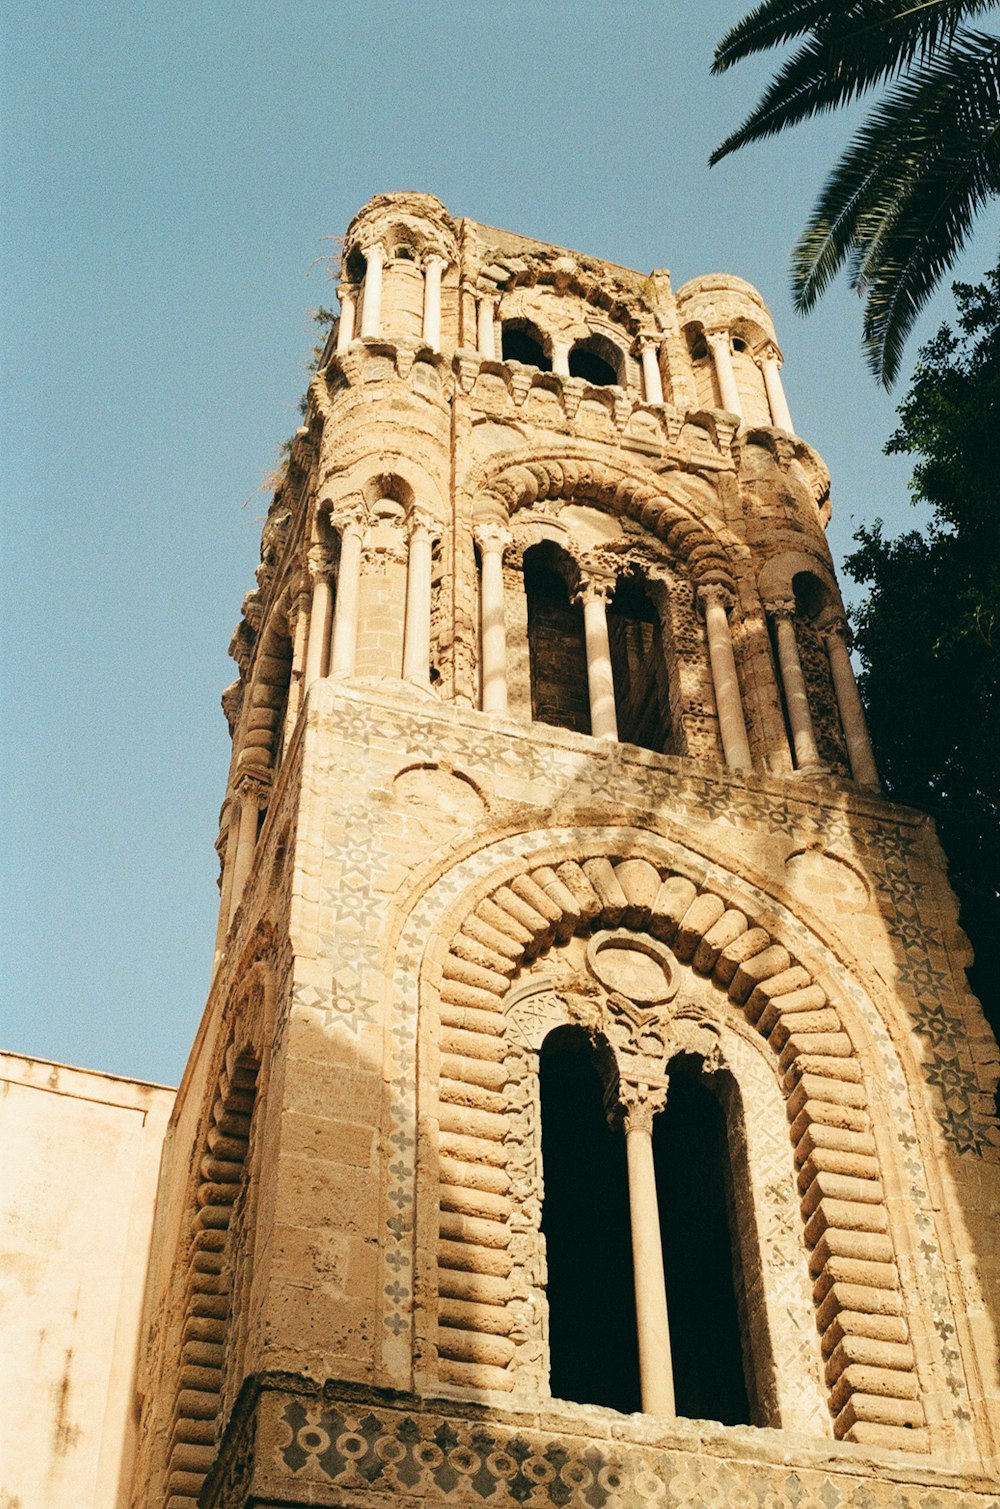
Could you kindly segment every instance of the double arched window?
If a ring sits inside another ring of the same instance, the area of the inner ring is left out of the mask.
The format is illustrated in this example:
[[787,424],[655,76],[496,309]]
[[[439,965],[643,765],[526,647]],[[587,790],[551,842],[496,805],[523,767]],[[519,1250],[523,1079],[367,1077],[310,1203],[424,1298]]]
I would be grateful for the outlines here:
[[[596,586],[566,551],[548,539],[527,548],[523,558],[523,579],[526,602],[531,719],[583,733],[596,732],[593,714],[593,660],[596,652],[593,627],[588,641],[584,602]],[[662,754],[672,750],[670,698],[661,605],[665,603],[665,590],[632,571],[600,583],[601,607],[607,638],[607,660],[614,693],[614,710],[618,739]]]
[[[607,1406],[627,1413],[642,1409],[625,1137],[607,1120],[607,1091],[586,1032],[569,1026],[553,1029],[541,1046],[539,1070],[544,1197],[540,1227],[546,1243],[550,1384],[552,1397]],[[747,1330],[742,1256],[737,1236],[726,1110],[700,1076],[701,1060],[681,1054],[667,1066],[670,1086],[666,1106],[653,1120],[652,1140],[677,1414],[737,1425],[754,1422],[752,1361],[740,1335]]]

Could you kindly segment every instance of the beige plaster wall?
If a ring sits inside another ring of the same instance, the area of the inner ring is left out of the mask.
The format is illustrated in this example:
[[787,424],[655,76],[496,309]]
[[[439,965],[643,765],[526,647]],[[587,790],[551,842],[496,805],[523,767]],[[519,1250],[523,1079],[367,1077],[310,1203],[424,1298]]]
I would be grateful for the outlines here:
[[113,1509],[133,1452],[132,1401],[136,1349],[161,1147],[174,1093],[166,1088],[11,1054],[0,1054],[0,1506],[4,1509]]

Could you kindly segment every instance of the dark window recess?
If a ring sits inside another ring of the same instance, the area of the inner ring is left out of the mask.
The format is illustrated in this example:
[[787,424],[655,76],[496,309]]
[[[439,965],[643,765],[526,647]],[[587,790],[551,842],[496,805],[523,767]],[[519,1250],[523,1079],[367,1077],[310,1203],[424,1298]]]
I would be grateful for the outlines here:
[[732,1195],[724,1111],[712,1093],[697,1077],[698,1066],[676,1060],[670,1065],[667,1106],[654,1120],[653,1137],[677,1414],[682,1417],[715,1420],[727,1425],[751,1424],[737,1305],[730,1206]]
[[573,347],[569,356],[569,370],[571,376],[581,378],[595,386],[618,385],[621,380],[619,374],[611,363],[590,345],[585,343],[580,343]]
[[537,333],[532,327],[509,323],[505,323],[502,328],[502,339],[501,352],[503,361],[515,361],[538,369],[543,372],[550,372],[552,368],[551,360],[546,354]]
[[588,734],[591,730],[584,625],[582,605],[570,603],[566,583],[552,564],[545,546],[536,547],[525,553],[524,576],[527,605],[532,714],[534,720]]
[[601,1084],[587,1039],[581,1029],[565,1027],[550,1033],[541,1048],[540,1065],[544,1199],[541,1227],[546,1239],[551,1393],[556,1398],[632,1412],[641,1408],[634,1300],[625,1141],[623,1134],[608,1128]]
[[671,745],[670,700],[659,613],[645,591],[641,577],[620,577],[607,614],[619,739],[659,753],[669,752]]

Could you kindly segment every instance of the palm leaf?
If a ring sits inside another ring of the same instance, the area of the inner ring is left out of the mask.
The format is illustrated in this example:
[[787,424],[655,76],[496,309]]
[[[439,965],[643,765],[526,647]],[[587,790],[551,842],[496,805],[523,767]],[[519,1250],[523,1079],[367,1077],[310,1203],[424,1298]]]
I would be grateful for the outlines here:
[[865,341],[869,364],[886,386],[896,375],[906,337],[920,309],[964,246],[977,211],[1000,190],[1000,39],[966,31],[908,78],[900,82],[869,116],[828,179],[793,255],[793,286],[797,308],[809,310],[845,261],[849,265],[851,285],[866,297]]
[[[747,25],[764,10],[813,14],[813,23],[804,27],[811,39],[777,71],[751,115],[711,154],[710,165],[752,141],[761,140],[817,114],[846,105],[867,90],[909,68],[917,57],[927,60],[934,51],[950,43],[961,15],[991,8],[996,0],[918,0],[907,7],[898,0],[858,0],[847,6],[788,4],[783,0],[771,0],[745,20]],[[719,71],[747,52],[736,52],[722,65],[717,52],[714,71]]]
[[832,0],[765,0],[727,33],[717,45],[712,66],[713,73],[721,73],[748,56],[768,50],[812,33],[861,36],[894,21],[920,41],[913,47],[935,47],[948,38],[963,19],[993,8],[996,0],[847,0],[846,4]]

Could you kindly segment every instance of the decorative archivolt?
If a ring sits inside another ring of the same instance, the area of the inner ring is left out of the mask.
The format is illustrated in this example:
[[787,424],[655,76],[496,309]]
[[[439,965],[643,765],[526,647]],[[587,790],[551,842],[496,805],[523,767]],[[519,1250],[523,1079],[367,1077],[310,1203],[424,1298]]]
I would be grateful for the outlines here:
[[704,519],[705,511],[719,506],[714,488],[702,479],[675,472],[659,476],[653,481],[591,458],[519,457],[483,481],[476,494],[475,514],[483,520],[509,519],[518,509],[528,508],[546,499],[572,499],[592,502],[612,513],[629,517],[666,544],[669,550],[685,561],[693,579],[699,584],[716,583],[735,593],[734,558],[747,552],[717,518]]
[[[537,1229],[538,1151],[516,1135],[531,1093],[525,1079],[525,1048],[544,1035],[547,1012],[585,1026],[614,1057],[623,1099],[662,1074],[672,1052],[693,1050],[683,1034],[702,1032],[700,1053],[711,1060],[712,1019],[754,1034],[770,1054],[790,1126],[786,1188],[801,1195],[800,1235],[792,1241],[811,1283],[835,1435],[857,1441],[926,1450],[925,1419],[862,1065],[840,1007],[783,944],[739,906],[650,860],[604,854],[522,868],[482,895],[452,938],[441,968],[438,1014],[423,1018],[441,1055],[438,1100],[429,1113],[439,1128],[437,1158],[441,1228],[436,1268],[438,1377],[453,1384],[508,1392],[539,1371],[540,1333],[525,1321],[541,1277]],[[600,947],[587,992],[562,988],[545,974],[567,952],[553,947],[592,934],[613,940],[606,948],[634,956],[640,981],[615,990],[600,976]],[[681,1005],[693,981],[718,1002],[698,1023]],[[665,981],[682,974],[682,991],[665,988],[661,1001],[640,982],[658,972]],[[531,1028],[532,1003],[542,1014]]]

